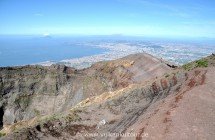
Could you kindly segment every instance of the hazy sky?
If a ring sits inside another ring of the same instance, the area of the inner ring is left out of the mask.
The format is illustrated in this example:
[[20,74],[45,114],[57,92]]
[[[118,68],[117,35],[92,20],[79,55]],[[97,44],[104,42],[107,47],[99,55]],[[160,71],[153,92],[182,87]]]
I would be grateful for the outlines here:
[[173,36],[206,37],[215,37],[215,0],[0,0],[0,34],[62,34],[85,35],[102,35],[113,34],[136,35],[161,36],[165,36],[169,37]]

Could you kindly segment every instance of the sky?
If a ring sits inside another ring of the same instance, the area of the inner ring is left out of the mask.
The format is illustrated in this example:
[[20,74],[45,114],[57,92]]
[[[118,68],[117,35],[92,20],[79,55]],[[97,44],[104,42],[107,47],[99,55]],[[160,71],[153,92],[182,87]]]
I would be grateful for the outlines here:
[[4,35],[8,34],[25,35],[39,34],[44,35],[59,34],[82,35],[110,35],[115,34],[141,36],[157,36],[161,37],[163,36],[170,37],[174,36],[189,37],[204,37],[215,38],[215,0],[0,0],[0,34]]

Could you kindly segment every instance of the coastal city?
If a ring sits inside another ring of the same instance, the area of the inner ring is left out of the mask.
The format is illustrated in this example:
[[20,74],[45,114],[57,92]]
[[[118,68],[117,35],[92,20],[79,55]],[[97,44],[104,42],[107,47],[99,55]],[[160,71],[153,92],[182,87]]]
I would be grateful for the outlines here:
[[87,46],[91,48],[101,48],[106,50],[106,51],[100,54],[93,55],[81,57],[82,58],[77,58],[67,59],[59,61],[48,61],[42,62],[37,64],[45,66],[49,66],[53,64],[64,64],[64,65],[73,67],[79,69],[81,69],[89,67],[93,64],[97,62],[103,61],[114,60],[132,54],[145,52],[161,59],[166,60],[175,64],[176,65],[182,65],[186,63],[200,58],[208,55],[212,53],[214,53],[215,50],[213,46],[209,45],[200,45],[185,43],[163,43],[161,42],[155,43],[140,41],[90,41],[88,42],[83,42],[71,43],[71,48],[73,45],[78,46],[76,45],[83,46]]

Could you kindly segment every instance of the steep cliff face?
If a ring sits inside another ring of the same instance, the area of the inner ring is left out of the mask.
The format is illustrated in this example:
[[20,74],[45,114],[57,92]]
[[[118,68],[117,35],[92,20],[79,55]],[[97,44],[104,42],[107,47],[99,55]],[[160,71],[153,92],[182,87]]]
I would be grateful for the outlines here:
[[131,84],[146,82],[150,79],[160,76],[172,69],[158,59],[157,59],[147,54],[136,54],[118,60],[106,62],[101,62],[94,65],[90,68],[82,70],[76,70],[69,67],[58,65],[54,65],[50,67],[35,66],[13,67],[0,68],[0,91],[1,95],[0,100],[0,126],[13,124],[23,120],[28,120],[37,116],[38,117],[54,113],[59,113],[67,110],[81,101],[92,96],[96,96],[108,91],[113,91],[124,88]]
[[[215,98],[214,93],[215,83],[215,56],[211,56],[188,64],[164,74],[156,78],[152,78],[148,81],[142,81],[139,83],[130,84],[124,88],[120,88],[113,91],[105,92],[101,94],[87,98],[63,113],[48,116],[38,117],[25,121],[21,121],[9,126],[5,126],[2,132],[9,134],[3,139],[12,139],[16,138],[23,139],[103,139],[134,139],[138,140],[143,139],[215,139],[215,128],[213,123],[215,119],[214,115],[215,111]],[[97,74],[105,69],[101,69],[103,64],[99,63],[93,66],[97,69],[89,69],[87,73],[94,73],[94,71],[99,71]],[[107,78],[108,73],[101,72]]]
[[[39,66],[26,66],[24,67],[2,68],[0,73],[2,81],[1,84],[2,85],[1,90],[1,105],[4,109],[4,124],[10,124],[22,120],[28,119],[35,115],[35,114],[40,113],[37,107],[41,106],[42,111],[49,111],[49,106],[54,104],[39,104],[46,101],[49,96],[52,101],[53,97],[57,96],[61,87],[65,86],[67,82],[71,81],[71,77],[74,73],[74,70],[69,68],[59,66],[47,68]],[[48,108],[43,107],[45,106]]]

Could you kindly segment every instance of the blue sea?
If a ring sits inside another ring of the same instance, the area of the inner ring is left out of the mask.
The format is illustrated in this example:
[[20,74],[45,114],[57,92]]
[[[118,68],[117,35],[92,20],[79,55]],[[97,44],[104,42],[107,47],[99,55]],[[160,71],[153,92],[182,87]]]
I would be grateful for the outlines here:
[[79,40],[73,37],[52,37],[46,36],[48,37],[32,36],[1,36],[0,39],[0,67],[22,65],[33,64],[46,61],[58,61],[66,59],[77,58],[79,58],[85,56],[92,56],[90,55],[100,54],[106,50],[102,48],[98,48],[90,46],[83,45],[78,45],[77,40]]
[[[12,35],[3,36],[0,35],[0,67],[11,66],[15,66],[33,64],[51,64],[56,63],[63,64],[77,68],[82,68],[89,67],[90,65],[99,61],[111,60],[126,56],[127,55],[136,53],[145,52],[164,59],[179,65],[204,57],[211,54],[215,52],[215,39],[201,39],[184,40],[176,39],[178,40],[170,39],[171,40],[152,38],[146,38],[123,36],[81,36],[83,37],[67,36],[11,36]],[[79,59],[83,57],[85,59]]]

